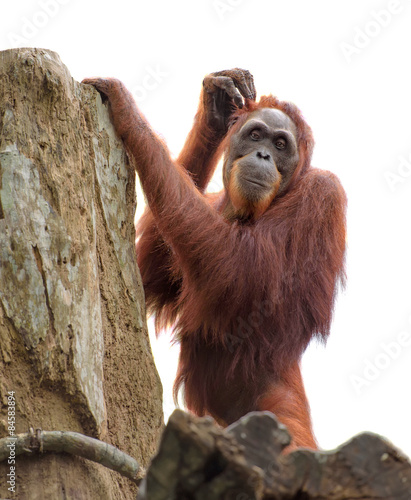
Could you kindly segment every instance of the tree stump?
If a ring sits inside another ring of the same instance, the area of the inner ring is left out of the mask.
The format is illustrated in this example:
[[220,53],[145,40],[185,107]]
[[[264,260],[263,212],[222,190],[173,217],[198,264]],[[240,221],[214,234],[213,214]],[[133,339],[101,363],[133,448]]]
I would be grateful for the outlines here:
[[[147,332],[143,290],[134,252],[135,176],[122,145],[111,124],[107,106],[96,91],[73,80],[56,53],[38,48],[0,51],[0,438],[10,434],[9,410],[15,406],[15,433],[27,432],[29,428],[83,433],[114,445],[146,465],[154,452],[163,425],[161,385],[153,360]],[[46,454],[41,457],[17,457],[15,467],[15,499],[122,499],[135,497],[136,486],[116,473],[82,459],[66,455]],[[0,498],[14,498],[6,480],[11,465],[3,462],[0,466]]]
[[281,452],[290,443],[290,438],[284,426],[269,412],[251,412],[225,430],[218,427],[207,417],[199,419],[176,409],[170,418],[162,438],[159,449],[139,490],[138,500],[305,500],[411,500],[411,463],[402,453],[383,438],[374,434],[364,432],[332,451],[313,451],[300,449],[286,455]]

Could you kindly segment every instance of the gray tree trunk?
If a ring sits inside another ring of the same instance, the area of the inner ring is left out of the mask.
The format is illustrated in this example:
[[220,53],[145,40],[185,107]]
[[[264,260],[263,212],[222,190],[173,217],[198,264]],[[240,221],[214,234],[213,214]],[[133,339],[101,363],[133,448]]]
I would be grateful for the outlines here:
[[[145,466],[154,452],[163,423],[161,385],[154,364],[147,334],[143,291],[134,251],[135,175],[111,124],[107,108],[96,91],[73,80],[56,53],[38,49],[18,49],[0,52],[0,438],[10,434],[8,416],[14,397],[16,406],[16,432],[26,432],[30,427],[48,430],[68,430],[83,433],[110,443],[131,455]],[[39,457],[18,457],[16,461],[15,499],[122,499],[135,497],[136,487],[131,482],[97,464],[66,455],[47,454]],[[6,479],[11,466],[3,462],[0,466],[0,498],[14,498]]]

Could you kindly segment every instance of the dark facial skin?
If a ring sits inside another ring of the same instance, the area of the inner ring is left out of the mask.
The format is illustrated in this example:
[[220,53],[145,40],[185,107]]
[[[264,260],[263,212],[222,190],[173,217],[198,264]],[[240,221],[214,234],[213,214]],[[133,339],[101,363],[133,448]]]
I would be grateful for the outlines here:
[[262,200],[268,200],[268,204],[277,196],[285,191],[297,166],[299,158],[296,137],[297,132],[296,127],[290,118],[280,110],[269,108],[264,108],[251,113],[248,119],[238,132],[232,137],[224,163],[224,181],[227,187],[232,184],[232,176],[235,176],[235,188],[245,203],[249,202],[258,204]]

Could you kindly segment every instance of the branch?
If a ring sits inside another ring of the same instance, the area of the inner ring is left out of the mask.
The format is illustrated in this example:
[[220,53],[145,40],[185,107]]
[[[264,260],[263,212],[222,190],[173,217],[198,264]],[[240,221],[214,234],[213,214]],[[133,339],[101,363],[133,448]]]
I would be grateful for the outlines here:
[[17,435],[13,437],[7,437],[0,440],[0,462],[6,460],[10,454],[10,447],[14,445],[15,455],[49,452],[53,452],[60,453],[64,452],[84,458],[100,464],[123,475],[138,484],[141,480],[141,473],[137,476],[140,469],[138,462],[133,458],[111,445],[93,438],[75,432],[57,431],[44,431],[37,429],[35,433],[31,428],[31,432]]

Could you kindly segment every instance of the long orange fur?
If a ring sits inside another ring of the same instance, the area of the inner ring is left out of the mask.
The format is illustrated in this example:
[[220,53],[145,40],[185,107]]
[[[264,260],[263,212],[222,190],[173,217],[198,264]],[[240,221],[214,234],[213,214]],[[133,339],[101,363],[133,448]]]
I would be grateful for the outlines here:
[[[177,161],[173,162],[165,146],[153,133],[128,92],[117,81],[106,92],[110,101],[114,123],[135,163],[149,206],[138,225],[137,257],[144,284],[148,311],[156,314],[156,328],[174,325],[174,338],[182,344],[175,390],[175,395],[182,386],[187,407],[198,415],[212,414],[219,422],[229,424],[251,410],[271,410],[287,425],[293,437],[293,446],[317,447],[312,431],[308,404],[299,367],[301,357],[312,337],[325,340],[329,334],[335,297],[339,284],[344,284],[345,228],[346,197],[339,181],[332,173],[311,168],[311,157],[314,143],[311,131],[297,107],[270,96],[262,97],[258,103],[249,101],[233,117],[233,124],[225,138],[212,130],[206,124],[203,97],[192,130]],[[294,121],[298,131],[299,163],[288,190],[273,201],[265,212],[253,222],[228,221],[223,215],[230,193],[225,190],[213,196],[203,194],[219,158],[229,144],[230,138],[241,126],[252,111],[265,107],[280,109]]]

